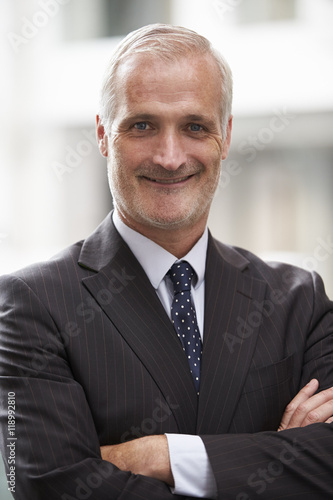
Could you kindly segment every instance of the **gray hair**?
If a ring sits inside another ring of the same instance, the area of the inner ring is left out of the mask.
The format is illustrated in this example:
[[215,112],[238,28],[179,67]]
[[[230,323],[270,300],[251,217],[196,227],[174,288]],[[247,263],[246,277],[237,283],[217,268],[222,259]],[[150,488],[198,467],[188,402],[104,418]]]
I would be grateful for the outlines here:
[[134,54],[142,53],[155,55],[167,61],[172,61],[191,54],[205,55],[207,54],[212,56],[216,63],[221,76],[221,119],[223,134],[225,138],[228,123],[232,107],[232,97],[233,91],[232,74],[228,64],[220,53],[212,46],[211,42],[204,37],[193,31],[183,27],[174,26],[163,24],[153,24],[141,28],[128,34],[120,43],[116,49],[108,65],[104,78],[101,92],[100,107],[99,115],[107,133],[110,133],[115,112],[116,98],[116,79],[117,69],[124,60]]

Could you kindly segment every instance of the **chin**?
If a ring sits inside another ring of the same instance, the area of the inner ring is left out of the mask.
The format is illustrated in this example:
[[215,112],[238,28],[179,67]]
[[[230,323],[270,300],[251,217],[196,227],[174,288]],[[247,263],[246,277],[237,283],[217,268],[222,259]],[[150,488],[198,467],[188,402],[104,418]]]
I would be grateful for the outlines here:
[[191,213],[187,213],[167,214],[146,214],[141,220],[148,224],[152,227],[163,229],[175,229],[185,227],[189,225],[193,225],[198,219],[198,214],[194,213],[196,214]]

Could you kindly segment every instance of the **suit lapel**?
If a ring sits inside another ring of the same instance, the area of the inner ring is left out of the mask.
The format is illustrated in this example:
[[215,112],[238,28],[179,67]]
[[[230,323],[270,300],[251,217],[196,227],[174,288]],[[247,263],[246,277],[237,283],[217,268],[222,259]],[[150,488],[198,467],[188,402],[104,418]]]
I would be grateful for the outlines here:
[[248,265],[248,261],[233,249],[217,243],[210,237],[206,263],[205,294],[205,322],[202,365],[197,432],[203,434],[223,433],[227,432],[240,397],[256,344],[260,323],[254,316],[254,300],[262,301],[265,293],[265,283],[247,276],[245,271]]
[[193,383],[182,348],[168,317],[144,271],[128,247],[124,242],[114,227],[110,219],[102,224],[93,236],[86,240],[81,253],[80,264],[99,272],[83,280],[84,285],[99,304],[111,321],[146,368],[164,396],[166,400],[172,402],[172,409],[179,428],[179,432],[190,433],[195,431],[197,407],[197,400]]
[[216,242],[210,236],[207,255],[205,282],[205,323],[199,406],[185,356],[171,324],[155,292],[142,268],[116,230],[109,216],[83,244],[79,264],[95,273],[82,281],[87,288],[152,377],[167,401],[172,402],[172,408],[180,433],[192,433],[211,434],[227,432],[239,400],[256,344],[260,323],[254,301],[263,302],[266,286],[264,282],[249,277],[246,272],[248,261],[236,251]]

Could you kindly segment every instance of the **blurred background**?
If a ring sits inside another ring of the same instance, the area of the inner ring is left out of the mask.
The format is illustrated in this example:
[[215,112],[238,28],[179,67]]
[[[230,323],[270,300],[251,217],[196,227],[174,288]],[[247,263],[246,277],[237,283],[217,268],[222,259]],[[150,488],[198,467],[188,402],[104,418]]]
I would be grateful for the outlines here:
[[[47,259],[64,247],[87,236],[113,207],[108,187],[105,161],[98,152],[94,130],[101,77],[115,45],[130,31],[146,24],[160,22],[183,25],[207,36],[228,60],[234,75],[234,128],[231,152],[224,164],[223,173],[210,218],[210,227],[214,235],[226,243],[244,247],[267,259],[284,260],[318,272],[323,276],[328,295],[333,297],[333,0],[168,0],[1,0],[0,9],[1,28],[0,65],[0,275],[39,260]],[[0,496],[2,500],[10,499],[5,476],[0,473]]]

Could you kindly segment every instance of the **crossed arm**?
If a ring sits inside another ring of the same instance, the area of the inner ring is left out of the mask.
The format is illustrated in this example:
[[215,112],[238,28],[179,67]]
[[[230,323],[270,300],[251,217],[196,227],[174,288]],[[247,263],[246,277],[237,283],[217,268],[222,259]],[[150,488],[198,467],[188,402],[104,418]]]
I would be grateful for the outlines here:
[[[139,474],[163,481],[170,486],[174,486],[174,482],[171,469],[167,439],[165,435],[158,435],[156,436],[148,436],[117,445],[101,447],[101,454],[103,459],[112,463],[118,467],[121,471],[130,471],[135,474]],[[311,424],[324,422],[329,424],[333,422],[333,387],[315,394],[319,386],[319,382],[314,378],[303,388],[287,406],[278,429],[279,432],[298,427],[305,427]]]
[[[16,500],[31,498],[38,500],[48,500],[82,498],[81,492],[91,490],[94,498],[101,500],[120,498],[130,500],[134,497],[165,500],[172,498],[168,486],[173,484],[168,445],[165,435],[150,436],[119,445],[100,448],[100,438],[82,385],[74,379],[64,341],[60,340],[59,331],[67,333],[66,317],[78,317],[72,312],[64,318],[59,306],[58,326],[48,309],[38,296],[38,286],[31,287],[21,278],[2,278],[0,326],[1,340],[0,365],[2,405],[9,392],[15,392],[20,403],[16,429],[20,436],[20,444],[16,470]],[[205,446],[217,484],[219,497],[223,499],[226,489],[230,498],[245,499],[252,497],[254,487],[259,488],[257,462],[253,462],[253,455],[264,464],[275,464],[281,453],[287,454],[293,444],[299,459],[291,459],[285,467],[284,480],[289,478],[287,496],[296,498],[307,488],[304,498],[329,498],[333,491],[331,458],[333,451],[332,437],[333,427],[322,422],[332,422],[333,389],[314,395],[319,386],[316,380],[303,389],[287,408],[278,430],[286,432],[270,432],[257,434],[200,436]],[[327,388],[332,384],[332,309],[325,304],[312,316],[311,325],[316,325],[311,332],[303,376],[317,376]],[[72,351],[91,337],[82,318],[80,325],[81,335],[68,337]],[[280,480],[269,484],[270,490],[260,498],[281,498]],[[6,408],[2,407],[0,412],[3,436],[7,437]],[[241,476],[232,473],[232,469],[242,456]],[[3,454],[8,455],[4,439],[0,439]],[[256,472],[255,481],[247,482]],[[107,461],[118,467],[108,467]],[[304,428],[310,423],[321,423]]]

